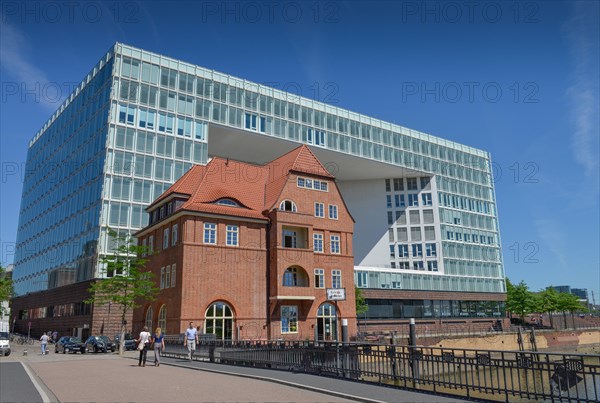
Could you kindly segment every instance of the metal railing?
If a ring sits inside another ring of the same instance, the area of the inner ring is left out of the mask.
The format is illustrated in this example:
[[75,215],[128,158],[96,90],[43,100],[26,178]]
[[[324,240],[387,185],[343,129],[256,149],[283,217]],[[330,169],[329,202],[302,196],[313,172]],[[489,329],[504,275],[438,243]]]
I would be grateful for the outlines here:
[[[199,344],[192,359],[232,365],[248,366],[309,373],[421,391],[464,397],[475,400],[504,401],[508,402],[537,401],[600,402],[600,355],[563,354],[515,351],[456,349],[449,348],[321,342],[268,342],[244,341],[236,342],[203,340]],[[178,337],[167,339],[164,355],[177,358],[186,358],[188,353]]]

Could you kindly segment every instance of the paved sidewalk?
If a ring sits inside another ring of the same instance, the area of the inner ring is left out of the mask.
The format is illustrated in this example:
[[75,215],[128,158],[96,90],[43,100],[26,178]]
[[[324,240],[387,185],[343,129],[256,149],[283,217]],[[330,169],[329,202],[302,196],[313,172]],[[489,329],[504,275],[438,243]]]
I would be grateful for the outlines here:
[[369,402],[461,402],[465,399],[444,397],[431,394],[407,391],[389,387],[373,385],[328,377],[292,372],[216,364],[200,361],[190,361],[183,359],[162,357],[161,360],[166,364],[186,368],[192,368],[198,370],[237,376],[260,380],[266,380],[286,385],[290,385],[307,390],[318,391],[347,399]]

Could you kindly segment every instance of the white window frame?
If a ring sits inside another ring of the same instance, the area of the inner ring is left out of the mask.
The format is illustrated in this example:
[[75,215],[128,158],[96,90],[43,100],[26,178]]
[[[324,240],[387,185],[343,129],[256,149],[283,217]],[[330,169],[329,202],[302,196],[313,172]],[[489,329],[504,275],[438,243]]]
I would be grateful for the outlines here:
[[175,287],[176,283],[176,264],[172,264],[171,267],[171,287]]
[[[212,223],[206,222],[203,226],[203,243],[206,244],[213,244],[213,245],[217,243],[217,225],[216,223]],[[214,239],[211,240],[212,237],[209,236],[207,242],[207,234],[213,234]]]
[[[319,233],[315,232],[314,234],[313,232],[313,251],[316,253],[324,253],[324,238],[323,233]],[[321,248],[317,248],[317,245],[321,246],[319,247]]]
[[151,256],[154,252],[154,236],[152,235],[150,235],[148,239],[148,252]]
[[329,205],[328,207],[329,215],[329,219],[338,220],[338,206],[336,205]]
[[[227,225],[226,228],[226,245],[229,246],[239,246],[239,226],[235,225]],[[230,234],[232,238],[230,239]]]
[[174,246],[177,244],[178,238],[178,224],[173,224],[172,229],[172,236],[171,234],[172,242],[172,246]]
[[163,250],[167,249],[169,246],[169,236],[170,230],[169,228],[165,228],[163,232]]
[[[280,310],[281,324],[281,334],[293,334],[298,333],[298,305],[283,305]],[[287,322],[287,326],[288,327],[284,328],[284,321]],[[287,311],[288,314],[284,316],[284,311]]]
[[[330,238],[330,253],[333,254],[341,254],[341,244],[340,235],[331,235]],[[336,245],[338,246],[336,248],[335,244]]]
[[314,283],[315,281],[314,287],[317,288],[321,289],[325,288],[325,276],[324,269],[321,269],[317,268],[315,269],[314,270]]
[[165,275],[164,288],[170,288],[171,286],[171,269],[170,265],[166,265],[168,266],[165,266]]
[[160,282],[159,287],[160,289],[164,289],[165,279],[165,267],[161,267],[160,272]]
[[337,289],[342,288],[342,275],[341,270],[337,269],[333,269],[335,270],[332,270],[332,288],[336,288]]
[[324,218],[324,203],[319,202],[315,202],[315,217],[322,218]]

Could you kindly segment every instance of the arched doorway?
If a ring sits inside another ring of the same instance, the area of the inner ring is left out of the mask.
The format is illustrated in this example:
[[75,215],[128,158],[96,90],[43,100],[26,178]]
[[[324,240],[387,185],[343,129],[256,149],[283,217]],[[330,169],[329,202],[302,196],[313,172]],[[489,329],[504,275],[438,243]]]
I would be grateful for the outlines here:
[[212,304],[207,310],[205,314],[205,324],[204,328],[206,334],[214,334],[217,340],[233,340],[233,326],[234,318],[232,310],[226,303],[218,301]]
[[150,306],[146,312],[145,325],[148,329],[151,333],[152,332],[153,320],[153,308]]
[[337,340],[337,335],[338,331],[337,326],[337,313],[336,309],[334,305],[329,303],[325,303],[318,307],[317,318],[317,339],[325,341],[333,341]]

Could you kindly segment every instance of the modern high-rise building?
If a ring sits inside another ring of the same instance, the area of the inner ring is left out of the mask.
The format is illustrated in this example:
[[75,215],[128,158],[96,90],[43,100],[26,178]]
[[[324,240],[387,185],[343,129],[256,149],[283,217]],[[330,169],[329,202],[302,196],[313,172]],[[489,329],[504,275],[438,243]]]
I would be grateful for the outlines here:
[[[365,318],[374,330],[412,317],[464,323],[466,319],[486,323],[504,316],[505,286],[490,153],[327,104],[129,46],[117,42],[30,141],[20,210],[14,276],[16,294],[13,306],[19,328],[31,322],[33,331],[54,327],[84,335],[90,330],[110,333],[119,325],[106,316],[112,308],[84,305],[89,284],[100,276],[97,257],[110,251],[108,228],[131,234],[149,223],[144,209],[194,164],[206,164],[213,155],[262,165],[302,144],[309,144],[317,157],[332,172],[356,222],[354,232],[355,284],[363,290],[370,308]],[[241,181],[253,181],[252,172],[230,172]]]

